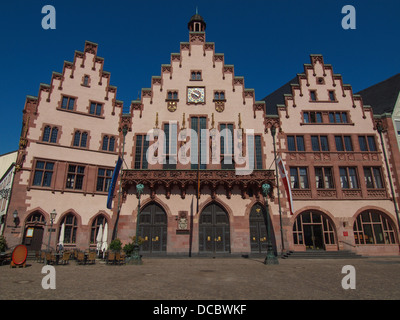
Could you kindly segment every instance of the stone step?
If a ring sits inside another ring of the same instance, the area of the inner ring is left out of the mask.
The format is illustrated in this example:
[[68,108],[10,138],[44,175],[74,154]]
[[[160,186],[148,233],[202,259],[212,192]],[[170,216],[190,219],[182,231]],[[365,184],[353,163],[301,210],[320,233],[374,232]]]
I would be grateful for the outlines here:
[[299,252],[295,252],[291,251],[284,254],[282,257],[284,259],[290,258],[291,259],[355,259],[364,258],[364,257],[353,252],[345,250],[337,251],[312,250],[306,250],[308,251]]

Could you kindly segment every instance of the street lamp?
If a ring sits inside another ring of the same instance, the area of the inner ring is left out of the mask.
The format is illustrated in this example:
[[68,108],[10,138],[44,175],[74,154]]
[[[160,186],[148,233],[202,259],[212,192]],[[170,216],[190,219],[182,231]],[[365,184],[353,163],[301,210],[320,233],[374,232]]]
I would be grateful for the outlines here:
[[268,239],[267,248],[267,255],[265,259],[264,264],[268,265],[272,265],[279,264],[278,260],[273,251],[271,237],[270,218],[268,204],[268,194],[271,188],[271,186],[267,183],[262,185],[263,195],[264,193],[265,199],[265,206],[266,210],[263,214],[265,223],[267,228],[267,235]]
[[16,209],[13,213],[13,221],[15,225],[15,228],[19,225],[20,221],[19,219],[17,210]]
[[271,129],[271,133],[273,140],[274,153],[275,171],[277,189],[278,201],[279,210],[280,222],[281,245],[282,249],[281,251],[282,255],[284,251],[285,251],[284,246],[283,232],[282,221],[282,212],[280,199],[279,180],[277,163],[276,144],[275,138],[276,132],[276,127],[272,125]]
[[131,264],[135,264],[139,265],[143,263],[140,256],[139,251],[139,245],[138,241],[139,235],[139,218],[141,206],[140,205],[141,194],[142,194],[144,189],[144,185],[142,184],[137,184],[136,187],[138,198],[139,200],[138,205],[138,209],[136,225],[136,231],[135,242],[133,245],[133,249],[132,254],[129,260],[130,265]]
[[[52,230],[53,224],[57,214],[55,209],[53,209],[53,210],[50,214],[50,223],[51,221],[50,231],[47,250],[48,250],[49,253],[50,251],[50,246]],[[47,264],[47,258],[45,254],[45,264]]]

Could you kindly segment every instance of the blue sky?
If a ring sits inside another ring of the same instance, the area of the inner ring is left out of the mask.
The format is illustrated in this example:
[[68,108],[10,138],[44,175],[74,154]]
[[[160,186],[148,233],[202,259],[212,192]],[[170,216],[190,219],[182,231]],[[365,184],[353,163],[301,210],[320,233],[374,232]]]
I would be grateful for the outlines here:
[[[141,88],[151,87],[151,76],[161,74],[161,64],[170,64],[170,53],[179,51],[179,43],[188,41],[187,23],[197,9],[207,22],[206,41],[215,42],[216,53],[225,53],[225,63],[235,65],[235,75],[244,77],[246,87],[255,89],[256,99],[261,99],[303,71],[303,63],[310,63],[309,54],[323,54],[325,63],[332,64],[335,73],[342,74],[344,83],[352,85],[354,93],[400,72],[400,0],[366,0],[240,0],[149,0],[143,1],[129,0],[72,0],[64,1],[14,0],[0,3],[0,61],[2,61],[0,83],[0,138],[0,154],[17,150],[26,95],[37,96],[40,83],[50,83],[52,71],[62,72],[64,60],[73,61],[75,50],[83,50],[85,40],[99,43],[98,55],[105,59],[104,70],[111,72],[111,84],[117,87],[117,98],[127,106],[138,97]],[[342,7],[349,4],[356,8],[356,30],[345,30],[341,27]],[[40,24],[44,16],[41,12],[43,5],[54,5],[56,12],[56,30],[44,30]]]

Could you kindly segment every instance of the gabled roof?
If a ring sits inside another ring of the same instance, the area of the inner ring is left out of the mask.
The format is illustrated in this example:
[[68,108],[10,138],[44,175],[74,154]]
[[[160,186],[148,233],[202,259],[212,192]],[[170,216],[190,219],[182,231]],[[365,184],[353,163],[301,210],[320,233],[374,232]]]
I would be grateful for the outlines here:
[[364,105],[369,105],[373,108],[373,113],[379,115],[386,113],[392,114],[394,107],[399,95],[400,91],[400,73],[399,73],[385,80],[367,88],[358,92],[357,94],[361,95]]
[[269,115],[277,115],[278,113],[277,109],[277,105],[285,105],[285,99],[284,95],[287,94],[292,94],[292,91],[291,84],[298,84],[298,78],[297,76],[279,88],[262,99],[260,100],[265,101],[266,105],[266,114]]

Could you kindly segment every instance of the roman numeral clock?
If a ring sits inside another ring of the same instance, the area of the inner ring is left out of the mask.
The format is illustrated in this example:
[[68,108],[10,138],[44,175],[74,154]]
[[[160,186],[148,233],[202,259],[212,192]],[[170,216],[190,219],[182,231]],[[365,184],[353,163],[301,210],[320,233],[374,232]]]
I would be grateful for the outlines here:
[[192,104],[204,104],[205,102],[205,88],[203,87],[188,87],[187,90],[187,103]]

